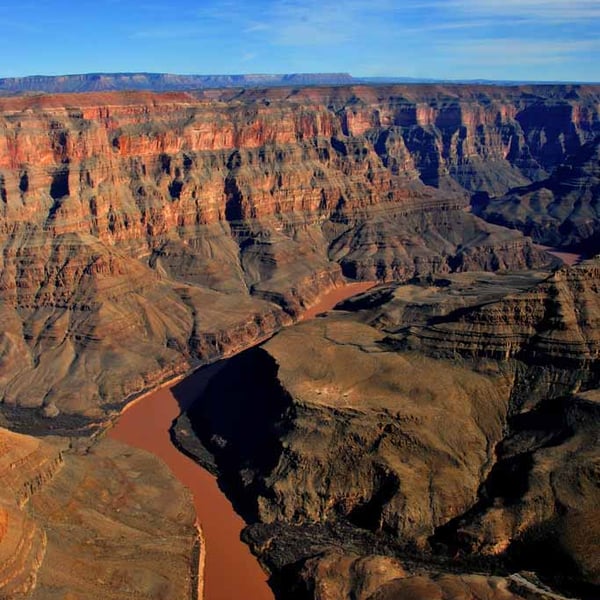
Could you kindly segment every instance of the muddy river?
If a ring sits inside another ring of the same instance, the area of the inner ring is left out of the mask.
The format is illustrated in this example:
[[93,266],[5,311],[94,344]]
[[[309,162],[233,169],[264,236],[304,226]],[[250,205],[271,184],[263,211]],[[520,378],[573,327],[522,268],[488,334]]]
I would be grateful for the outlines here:
[[582,255],[575,253],[561,250],[553,247],[536,244],[536,248],[543,250],[552,255],[562,260],[566,265],[571,266],[579,263],[582,259]]
[[[249,549],[239,538],[244,522],[218,487],[216,478],[178,450],[172,443],[169,432],[172,423],[186,407],[200,398],[209,380],[221,365],[217,363],[199,370],[182,381],[175,381],[140,398],[128,406],[108,435],[132,446],[150,451],[164,461],[179,480],[192,491],[197,516],[205,538],[204,600],[273,600],[273,595],[267,583],[266,575]],[[374,286],[372,282],[351,283],[326,294],[304,314],[303,319],[313,318],[317,314],[330,309],[340,301]],[[177,385],[177,400],[172,391]]]

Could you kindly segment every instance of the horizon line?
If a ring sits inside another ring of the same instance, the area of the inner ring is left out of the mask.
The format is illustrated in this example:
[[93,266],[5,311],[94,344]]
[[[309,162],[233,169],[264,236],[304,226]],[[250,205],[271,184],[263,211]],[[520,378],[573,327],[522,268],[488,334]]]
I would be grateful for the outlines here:
[[[586,80],[571,80],[497,79],[485,77],[455,78],[448,78],[429,76],[420,77],[399,75],[354,75],[347,71],[317,71],[269,72],[203,73],[181,73],[162,71],[91,71],[89,72],[46,74],[37,73],[24,75],[0,76],[0,81],[43,78],[49,79],[67,77],[110,76],[158,76],[210,78],[229,77],[268,77],[313,76],[349,77],[359,83],[363,81],[375,81],[429,83],[462,83],[501,84],[566,85],[600,85],[600,81]],[[339,85],[352,85],[351,81]]]

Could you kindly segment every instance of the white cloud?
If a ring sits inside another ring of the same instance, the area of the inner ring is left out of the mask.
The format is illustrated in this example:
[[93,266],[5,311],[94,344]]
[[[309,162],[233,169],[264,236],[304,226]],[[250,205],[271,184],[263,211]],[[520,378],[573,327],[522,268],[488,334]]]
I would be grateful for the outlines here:
[[204,28],[193,26],[185,28],[175,27],[172,25],[164,25],[166,26],[141,30],[132,33],[130,37],[134,39],[155,39],[159,40],[164,39],[176,39],[193,38],[200,35],[204,32]]
[[264,22],[249,22],[246,26],[244,30],[245,33],[252,33],[266,31],[271,29],[271,27],[268,23]]
[[473,17],[483,16],[488,17],[526,19],[534,19],[540,21],[561,23],[586,21],[600,18],[600,0],[444,0],[418,1],[404,4],[405,7],[429,7],[465,13]]
[[[528,22],[541,25],[574,23],[587,24],[600,18],[600,0],[405,0],[401,1],[385,0],[293,0],[280,0],[271,4],[271,9],[266,11],[264,21],[270,23],[275,42],[282,45],[314,46],[340,43],[376,35],[418,34],[439,31],[466,30]],[[422,13],[431,10],[431,18],[424,19]],[[417,10],[422,11],[417,21]]]
[[414,26],[404,27],[402,29],[402,33],[409,34],[419,34],[427,32],[449,32],[462,30],[473,29],[489,26],[494,22],[488,19],[480,19],[476,20],[453,21],[434,23],[427,23],[413,27]]
[[466,64],[473,66],[483,65],[489,67],[522,65],[549,65],[563,62],[572,59],[573,55],[596,52],[600,50],[600,41],[592,40],[566,41],[561,42],[526,40],[515,38],[500,38],[502,39],[470,40],[454,43],[437,44],[439,47],[445,50],[447,58],[455,63]]
[[389,17],[392,13],[399,13],[398,4],[392,0],[348,0],[344,2],[337,0],[282,0],[273,4],[270,16],[277,43],[284,45],[299,45],[303,46],[330,45],[355,39],[362,34],[372,34],[394,26]]

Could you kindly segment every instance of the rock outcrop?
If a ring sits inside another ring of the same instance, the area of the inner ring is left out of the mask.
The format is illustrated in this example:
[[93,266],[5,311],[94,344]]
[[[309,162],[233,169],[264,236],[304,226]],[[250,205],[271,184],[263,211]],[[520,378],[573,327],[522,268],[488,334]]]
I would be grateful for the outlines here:
[[538,587],[527,579],[519,580],[504,577],[476,574],[426,573],[412,574],[406,571],[401,562],[389,556],[373,555],[368,556],[348,555],[334,551],[321,557],[308,560],[301,574],[301,579],[312,597],[318,600],[437,600],[464,598],[485,598],[491,600],[558,600],[562,598]]
[[600,297],[598,293],[600,278],[600,259],[594,259],[570,268],[564,268],[556,272],[545,281],[527,291],[507,296],[502,300],[455,312],[418,327],[400,330],[388,338],[389,343],[420,350],[430,355],[447,357],[486,358],[522,365],[517,371],[512,398],[515,409],[529,408],[545,397],[564,396],[582,389],[600,385]]
[[[187,415],[205,449],[212,453],[223,483],[251,522],[246,538],[279,577],[281,589],[293,589],[299,598],[446,598],[481,594],[501,598],[561,598],[537,579],[510,572],[533,571],[557,589],[592,598],[597,592],[599,570],[596,543],[599,498],[597,389],[599,382],[598,320],[600,313],[598,259],[552,273],[458,274],[404,286],[383,286],[344,303],[343,307],[358,312],[341,312],[288,328],[258,348],[234,356],[213,380],[206,396]],[[384,556],[397,558],[396,566],[365,574],[364,564]]]
[[0,478],[2,485],[0,489],[0,596],[9,600],[27,597],[36,586],[39,568],[43,562],[47,548],[47,535],[43,528],[24,509],[33,494],[53,478],[63,465],[62,455],[60,449],[43,443],[36,439],[18,435],[0,428]]
[[[501,376],[492,381],[469,371],[417,356],[406,357],[379,349],[376,341],[382,336],[370,327],[319,319],[285,331],[259,349],[233,358],[215,379],[213,394],[198,410],[213,438],[227,441],[219,455],[223,463],[235,465],[244,473],[244,494],[259,497],[254,509],[261,522],[281,520],[299,523],[323,520],[341,514],[356,523],[422,544],[435,528],[471,507],[495,442],[500,441],[508,397],[507,384]],[[227,414],[237,416],[223,418],[216,397],[232,398]],[[262,460],[275,460],[264,473]],[[427,373],[436,370],[436,381],[428,380]],[[247,431],[251,412],[255,415],[251,431]],[[398,448],[402,448],[402,459],[397,458]],[[269,457],[279,447],[277,458]]]
[[597,552],[600,483],[598,475],[599,442],[598,431],[598,405],[599,393],[598,389],[570,397],[547,400],[535,408],[515,416],[510,421],[510,432],[497,449],[497,461],[480,492],[481,500],[470,512],[438,533],[439,538],[448,540],[466,552],[488,555],[506,554],[527,567],[553,573],[557,580],[570,578],[587,583],[588,594],[600,585],[600,558]]
[[197,585],[198,551],[198,535],[194,525],[195,515],[186,489],[174,479],[157,459],[147,453],[105,440],[78,454],[66,440],[57,438],[45,441],[0,429],[0,597],[7,600],[36,599],[50,600],[68,597],[115,600],[130,597],[194,598],[192,586]]
[[[56,430],[68,430],[67,416],[81,415],[93,422],[129,397],[191,367],[262,339],[294,319],[322,291],[341,284],[345,277],[403,281],[415,276],[479,269],[497,270],[531,267],[548,261],[521,233],[486,223],[466,211],[468,190],[502,189],[540,177],[597,132],[597,87],[586,86],[504,88],[447,86],[358,87],[203,91],[193,93],[106,93],[0,99],[0,317],[5,326],[0,335],[0,398],[4,405],[38,408],[52,420],[6,415],[24,431],[42,430],[51,420]],[[537,113],[553,118],[551,127]]]

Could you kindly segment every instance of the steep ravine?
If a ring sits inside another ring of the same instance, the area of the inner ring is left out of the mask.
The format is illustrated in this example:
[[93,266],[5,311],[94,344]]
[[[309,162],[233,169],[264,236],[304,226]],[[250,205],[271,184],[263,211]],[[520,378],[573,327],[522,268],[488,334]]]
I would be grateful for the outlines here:
[[[165,462],[179,480],[192,491],[197,518],[203,535],[199,578],[202,583],[202,600],[227,600],[233,598],[250,597],[254,600],[273,598],[272,593],[266,583],[266,576],[240,537],[244,524],[218,486],[214,477],[174,447],[170,432],[171,424],[180,414],[202,395],[207,384],[234,358],[199,370],[185,379],[154,391],[136,401],[125,410],[109,433],[110,437],[151,452]],[[331,308],[337,302],[371,287],[372,283],[349,284],[325,294],[305,313],[304,318],[312,318],[317,312]]]
[[[52,600],[71,596],[116,600],[132,597],[181,599],[185,598],[232,599],[250,594],[254,598],[272,598],[264,573],[239,536],[244,524],[218,487],[214,478],[174,448],[169,432],[173,419],[194,399],[221,364],[217,362],[166,388],[162,387],[131,402],[107,436],[38,439],[0,429],[0,597],[7,600],[35,599]],[[305,315],[324,309],[341,299],[370,287],[372,283],[358,283],[336,288],[313,304]],[[199,518],[204,527],[197,528]]]

